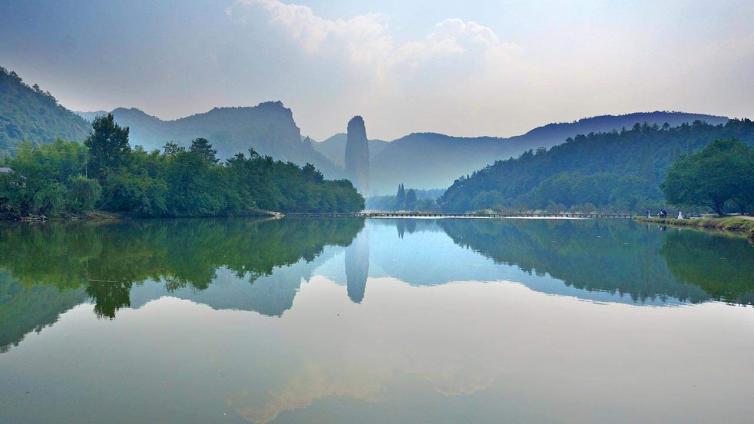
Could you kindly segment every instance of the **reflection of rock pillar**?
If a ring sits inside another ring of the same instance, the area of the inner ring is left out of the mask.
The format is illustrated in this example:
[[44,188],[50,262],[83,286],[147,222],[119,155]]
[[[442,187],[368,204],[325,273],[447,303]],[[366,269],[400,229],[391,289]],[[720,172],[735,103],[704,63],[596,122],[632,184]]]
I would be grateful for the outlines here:
[[354,186],[361,194],[366,196],[369,191],[369,179],[370,171],[369,162],[370,160],[368,142],[364,122],[361,116],[356,116],[348,122],[347,129],[347,139],[345,155],[345,167],[347,179],[350,179]]
[[350,245],[346,248],[345,257],[345,266],[348,296],[354,303],[360,303],[364,297],[369,268],[369,241],[366,227],[356,237]]

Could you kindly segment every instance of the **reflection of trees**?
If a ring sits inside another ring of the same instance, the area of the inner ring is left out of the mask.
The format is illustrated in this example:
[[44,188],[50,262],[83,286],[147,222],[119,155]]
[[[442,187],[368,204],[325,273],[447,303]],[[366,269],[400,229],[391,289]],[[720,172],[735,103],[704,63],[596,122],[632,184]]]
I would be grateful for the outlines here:
[[212,220],[198,220],[144,221],[104,224],[80,223],[53,223],[42,226],[15,225],[0,228],[0,267],[6,269],[27,288],[41,284],[54,286],[62,290],[83,288],[96,304],[95,311],[102,316],[112,317],[118,308],[129,305],[129,292],[132,285],[148,279],[165,281],[168,291],[189,286],[198,290],[206,289],[212,282],[219,267],[226,267],[240,277],[253,282],[260,276],[270,275],[275,267],[294,264],[301,259],[311,261],[321,253],[326,244],[347,246],[364,225],[362,219],[344,219],[259,221],[243,219]]
[[498,262],[517,266],[530,273],[547,273],[563,281],[567,285],[580,289],[630,295],[633,300],[642,302],[652,299],[676,298],[683,301],[700,302],[708,299],[709,295],[691,280],[676,278],[657,251],[661,248],[664,234],[646,230],[632,222],[602,221],[535,221],[513,220],[509,221],[489,220],[467,221],[445,220],[438,222],[457,244],[468,247]]
[[417,229],[417,220],[413,219],[403,219],[399,218],[394,221],[398,232],[399,238],[403,238],[405,233],[413,234]]
[[132,286],[133,282],[113,281],[90,281],[86,288],[86,292],[89,297],[95,300],[95,305],[94,310],[98,317],[103,317],[114,318],[116,311],[122,307],[126,307],[130,306],[130,290]]
[[736,303],[754,305],[754,248],[744,239],[721,236],[715,236],[695,231],[669,232],[660,251],[672,273],[680,280],[699,286],[715,299]]

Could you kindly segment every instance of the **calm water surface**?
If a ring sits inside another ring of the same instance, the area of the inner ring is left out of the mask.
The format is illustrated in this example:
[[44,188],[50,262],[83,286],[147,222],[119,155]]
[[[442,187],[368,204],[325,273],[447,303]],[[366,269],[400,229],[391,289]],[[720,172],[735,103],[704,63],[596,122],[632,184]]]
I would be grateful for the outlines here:
[[424,220],[283,220],[274,221],[230,220],[146,221],[114,224],[20,225],[0,227],[0,423],[115,423],[148,422],[182,423],[561,422],[751,422],[754,412],[754,258],[754,248],[745,239],[615,221]]

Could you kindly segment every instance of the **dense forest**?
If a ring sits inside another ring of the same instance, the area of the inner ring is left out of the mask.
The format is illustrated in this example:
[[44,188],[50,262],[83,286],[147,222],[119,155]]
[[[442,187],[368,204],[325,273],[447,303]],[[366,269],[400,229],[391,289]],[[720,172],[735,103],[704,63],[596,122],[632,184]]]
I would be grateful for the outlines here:
[[455,212],[488,209],[608,210],[627,211],[643,211],[648,208],[653,210],[664,205],[664,197],[660,185],[664,180],[671,165],[683,157],[698,151],[714,141],[736,139],[748,145],[754,145],[754,122],[747,120],[730,120],[726,124],[714,125],[698,121],[678,127],[636,124],[632,129],[594,134],[580,135],[548,150],[528,151],[518,158],[501,161],[456,181],[438,201],[444,210]]
[[17,145],[23,141],[28,141],[34,144],[51,143],[59,137],[70,140],[83,140],[87,135],[90,128],[88,123],[82,118],[58,104],[57,100],[48,92],[42,91],[36,84],[30,87],[14,72],[0,67],[0,154],[6,154],[14,151]]
[[681,158],[672,165],[665,180],[661,186],[667,200],[674,205],[689,205],[707,207],[722,216],[728,210],[744,213],[754,213],[754,148],[735,140],[717,140],[697,153]]
[[491,164],[495,161],[519,156],[526,151],[541,148],[549,148],[579,134],[605,132],[630,128],[637,123],[644,123],[662,125],[666,123],[673,127],[699,120],[717,125],[726,123],[728,118],[719,116],[674,112],[657,111],[613,116],[598,116],[567,123],[555,123],[535,128],[524,134],[511,137],[460,137],[434,133],[413,133],[388,143],[372,153],[371,167],[372,173],[372,194],[390,194],[400,182],[417,189],[430,189],[448,187],[455,179]]
[[82,213],[97,209],[143,217],[177,217],[247,215],[259,209],[288,212],[351,212],[363,209],[364,200],[347,180],[327,181],[313,165],[299,166],[274,160],[268,156],[261,156],[251,148],[248,155],[238,154],[224,162],[219,161],[211,144],[204,138],[194,139],[188,149],[169,142],[161,151],[148,152],[138,147],[133,149],[128,144],[129,129],[118,126],[111,115],[95,118],[92,133],[83,144],[59,140],[52,144],[38,146],[28,142],[22,143],[14,156],[4,159],[4,165],[13,171],[0,173],[0,212],[7,217],[38,215],[52,216],[70,213]]

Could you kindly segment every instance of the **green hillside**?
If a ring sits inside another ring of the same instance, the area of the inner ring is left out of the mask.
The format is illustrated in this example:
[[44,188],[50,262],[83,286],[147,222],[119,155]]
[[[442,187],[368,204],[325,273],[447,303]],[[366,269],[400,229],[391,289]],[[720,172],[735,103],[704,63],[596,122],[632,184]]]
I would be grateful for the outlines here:
[[593,208],[626,211],[641,211],[663,205],[663,196],[659,187],[672,163],[683,155],[695,152],[717,139],[737,139],[754,146],[754,122],[747,120],[730,120],[726,125],[713,125],[697,121],[690,125],[685,124],[678,127],[649,125],[635,125],[633,129],[578,136],[548,150],[529,151],[517,158],[497,162],[467,177],[456,180],[439,201],[444,209],[450,211],[467,211],[492,208],[542,209],[588,209]]
[[30,87],[14,72],[0,67],[0,153],[12,152],[18,143],[25,141],[29,141],[35,144],[43,144],[50,143],[59,138],[70,140],[81,141],[89,134],[90,126],[84,119],[60,105],[54,97],[48,92],[44,92],[36,85]]

